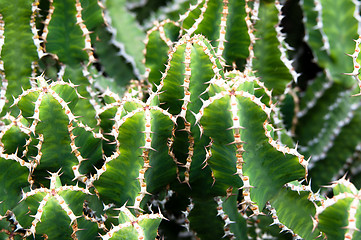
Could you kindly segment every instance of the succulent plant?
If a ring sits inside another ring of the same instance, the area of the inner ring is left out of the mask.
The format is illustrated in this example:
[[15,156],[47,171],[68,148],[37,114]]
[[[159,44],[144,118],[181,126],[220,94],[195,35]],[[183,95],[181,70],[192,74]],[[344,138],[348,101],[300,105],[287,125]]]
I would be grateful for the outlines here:
[[167,1],[111,0],[0,0],[0,116],[0,239],[292,239],[360,239],[360,229],[360,137],[361,131],[359,62],[360,2],[356,0],[301,0],[297,1],[243,0],[171,0]]

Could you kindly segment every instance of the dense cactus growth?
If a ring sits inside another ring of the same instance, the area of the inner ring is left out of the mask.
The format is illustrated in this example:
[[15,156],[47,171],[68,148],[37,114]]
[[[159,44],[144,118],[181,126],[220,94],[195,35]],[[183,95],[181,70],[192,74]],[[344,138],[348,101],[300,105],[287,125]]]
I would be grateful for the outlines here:
[[189,0],[149,1],[131,0],[0,0],[0,183],[0,239],[292,239],[360,239],[360,201],[361,109],[359,68],[360,34],[360,2],[356,0],[297,0],[293,1],[251,0]]

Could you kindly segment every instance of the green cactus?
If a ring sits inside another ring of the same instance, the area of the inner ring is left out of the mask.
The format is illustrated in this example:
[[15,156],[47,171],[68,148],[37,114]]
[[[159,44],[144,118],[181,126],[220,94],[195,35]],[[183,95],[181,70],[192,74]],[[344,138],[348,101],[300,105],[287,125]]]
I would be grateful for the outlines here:
[[361,226],[359,219],[361,176],[359,167],[361,152],[360,127],[360,43],[360,3],[356,0],[333,1],[325,0],[272,1],[268,0],[167,0],[161,1],[115,0],[0,0],[0,165],[0,239],[9,239],[314,239],[318,237],[330,239],[359,239]]

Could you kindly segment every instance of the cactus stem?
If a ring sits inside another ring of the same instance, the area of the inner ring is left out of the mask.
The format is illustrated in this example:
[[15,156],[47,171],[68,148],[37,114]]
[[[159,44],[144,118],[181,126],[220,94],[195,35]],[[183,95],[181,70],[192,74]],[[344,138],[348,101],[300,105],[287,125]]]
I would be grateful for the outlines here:
[[275,0],[275,6],[279,12],[278,17],[278,23],[275,28],[277,33],[277,38],[279,42],[280,43],[278,47],[281,53],[281,57],[280,58],[281,60],[289,70],[292,76],[295,83],[297,83],[297,82],[298,77],[302,74],[296,72],[293,66],[292,65],[292,61],[287,58],[287,50],[292,50],[292,49],[285,41],[286,36],[285,35],[282,31],[281,24],[281,22],[284,17],[284,15],[282,15],[282,7],[281,3],[277,0]]
[[91,195],[88,189],[84,189],[77,186],[62,186],[57,184],[57,178],[63,173],[60,173],[61,169],[59,169],[58,172],[53,173],[49,176],[50,182],[50,189],[44,188],[39,188],[35,190],[31,190],[30,192],[26,192],[22,191],[22,199],[19,201],[22,201],[29,197],[42,192],[47,194],[43,198],[39,203],[36,214],[30,217],[34,217],[31,228],[26,232],[25,237],[29,236],[31,234],[35,235],[35,229],[37,225],[41,220],[42,215],[44,211],[44,208],[50,198],[54,198],[58,203],[61,207],[67,214],[70,219],[70,224],[76,226],[76,219],[81,216],[76,216],[70,208],[65,199],[59,195],[59,192],[68,190],[75,191],[80,191],[86,194]]
[[289,232],[293,235],[298,236],[292,230],[288,228],[283,224],[280,222],[276,212],[275,207],[274,209],[268,201],[266,204],[266,210],[267,208],[270,212],[271,218],[272,216],[273,221],[271,225],[277,225],[281,228],[281,232],[284,231]]
[[190,226],[189,222],[190,224],[188,217],[190,213],[194,207],[193,199],[191,198],[189,198],[189,200],[190,202],[185,211],[182,211],[183,214],[185,219],[184,220],[184,224],[182,226],[187,229],[188,232],[190,230]]
[[164,219],[164,217],[160,214],[143,214],[137,217],[137,218],[123,205],[119,210],[125,214],[129,219],[129,221],[112,227],[112,228],[109,232],[104,235],[99,236],[102,237],[100,238],[107,240],[112,238],[114,234],[124,228],[129,227],[133,227],[136,231],[138,235],[138,240],[141,240],[145,239],[145,234],[143,229],[140,225],[139,222],[145,219]]
[[318,29],[322,36],[322,41],[324,45],[322,46],[321,50],[325,50],[329,56],[330,54],[330,44],[328,38],[323,29],[323,25],[322,10],[322,5],[320,1],[321,0],[314,0],[314,2],[315,6],[314,11],[316,11],[318,15],[316,19],[317,23],[317,24],[314,28],[314,29]]
[[255,0],[253,5],[254,9],[253,10],[249,7],[248,3],[249,5],[250,0],[246,0],[245,3],[245,8],[246,14],[245,21],[248,29],[248,33],[250,37],[250,44],[248,48],[249,52],[249,55],[247,59],[246,67],[245,71],[251,71],[253,63],[253,59],[255,58],[255,54],[253,48],[257,39],[256,38],[254,34],[254,23],[250,20],[254,21],[258,19],[259,0]]
[[126,62],[131,64],[133,68],[133,72],[137,79],[142,79],[142,76],[140,71],[137,66],[136,62],[132,55],[131,55],[127,53],[125,45],[121,42],[119,42],[116,38],[117,34],[117,30],[116,28],[112,26],[112,19],[110,15],[110,13],[107,8],[102,8],[103,16],[105,24],[106,27],[109,33],[111,33],[111,38],[110,43],[120,49],[119,54],[120,56],[124,57]]
[[92,63],[96,61],[95,57],[94,56],[93,49],[91,45],[90,31],[89,31],[84,23],[84,21],[82,18],[82,9],[83,9],[81,5],[80,0],[76,0],[76,6],[77,16],[76,14],[77,19],[77,23],[82,31],[85,38],[85,45],[84,49],[87,53],[88,55],[89,61],[87,65],[89,66]]
[[39,3],[39,0],[35,0],[32,4],[32,13],[30,23],[31,28],[33,35],[33,39],[34,43],[37,48],[38,55],[39,59],[43,57],[45,55],[43,49],[42,44],[43,40],[40,40],[40,38],[38,34],[38,29],[36,28],[36,24],[35,19],[38,14],[39,16],[39,12],[40,8],[38,7]]
[[267,122],[269,121],[267,119],[263,124],[266,136],[269,138],[269,143],[276,149],[284,154],[286,153],[294,155],[298,157],[299,161],[300,164],[305,168],[306,174],[305,176],[307,176],[308,162],[309,164],[310,158],[306,161],[304,160],[304,156],[299,153],[298,153],[296,149],[291,149],[287,147],[281,145],[271,137],[271,131],[268,130],[267,127],[271,127],[273,130],[273,126]]
[[224,222],[224,224],[223,228],[225,233],[224,232],[223,239],[224,237],[228,237],[231,239],[236,239],[234,235],[235,234],[230,231],[229,225],[237,222],[230,220],[229,216],[224,212],[222,204],[223,204],[221,197],[215,197],[215,200],[218,206],[217,207],[217,216],[220,216]]
[[221,20],[219,34],[218,45],[216,55],[220,60],[222,65],[225,65],[225,61],[222,56],[223,54],[224,46],[224,42],[226,42],[226,30],[228,11],[228,0],[223,0],[223,7]]
[[[49,8],[48,15],[46,17],[45,21],[43,22],[44,26],[43,31],[41,38],[42,38],[43,42],[46,42],[46,40],[48,33],[49,33],[48,28],[50,22],[55,9],[53,5],[53,0],[49,0]],[[46,51],[45,47],[44,45],[42,51]]]

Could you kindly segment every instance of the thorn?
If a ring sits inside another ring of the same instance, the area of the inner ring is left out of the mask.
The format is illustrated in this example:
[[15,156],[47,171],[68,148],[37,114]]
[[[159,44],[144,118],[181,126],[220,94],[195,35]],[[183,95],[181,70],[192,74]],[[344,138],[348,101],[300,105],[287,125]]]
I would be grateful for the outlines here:
[[298,140],[295,145],[295,148],[294,148],[297,152],[298,145],[298,143],[299,145]]
[[192,189],[190,185],[189,181],[186,180],[181,183],[186,183],[190,189]]
[[152,150],[156,152],[159,152],[157,150],[151,147],[150,147],[140,146],[142,147],[138,147],[142,149]]
[[318,220],[314,218],[311,216],[310,216],[312,220],[313,224],[312,232],[314,232],[318,224]]
[[360,96],[361,94],[361,93],[356,94],[352,95],[353,97]]
[[[244,186],[243,186],[237,189],[239,189],[240,190],[246,188],[257,188],[254,186],[250,186],[252,185],[246,187]],[[233,195],[235,195],[234,193]]]
[[215,184],[216,180],[214,177],[213,180],[211,187],[213,188]]
[[238,129],[238,128],[242,129],[246,129],[246,128],[241,126],[237,127],[232,126],[232,127],[227,128],[226,130]]
[[256,213],[251,214],[249,217],[250,218],[253,218],[251,217],[262,215],[260,216],[265,216],[267,215],[262,212],[260,212],[256,214]]
[[352,76],[356,76],[360,74],[358,73],[341,73],[344,75]]

